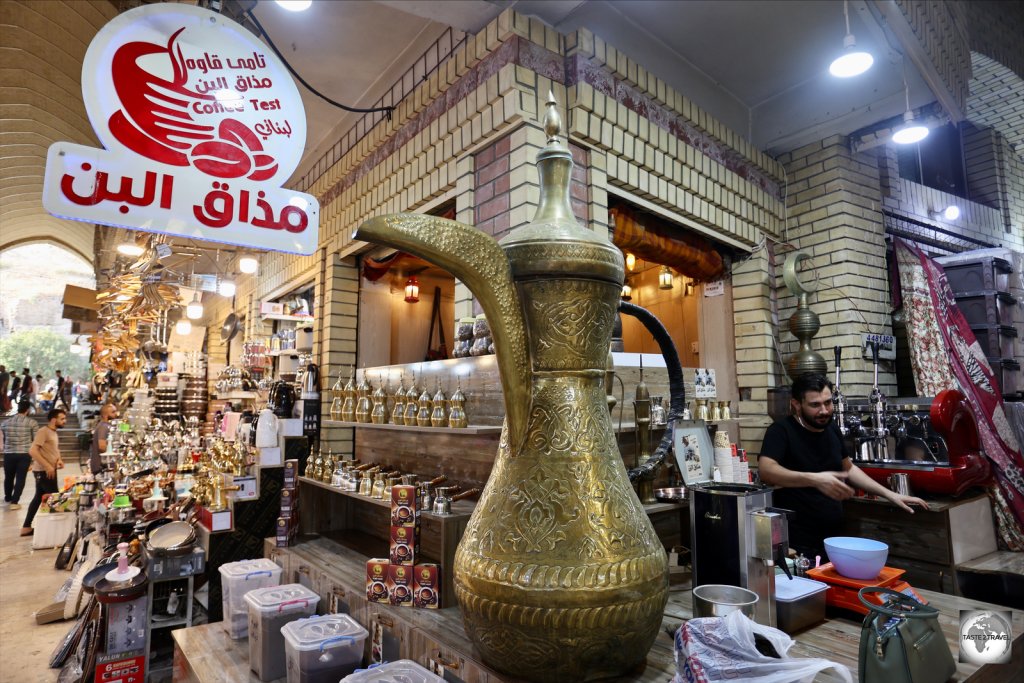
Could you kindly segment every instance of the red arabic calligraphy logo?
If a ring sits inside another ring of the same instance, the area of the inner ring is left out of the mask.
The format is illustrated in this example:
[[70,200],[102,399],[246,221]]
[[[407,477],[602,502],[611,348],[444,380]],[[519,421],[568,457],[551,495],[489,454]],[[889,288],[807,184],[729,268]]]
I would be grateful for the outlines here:
[[[111,67],[114,86],[122,107],[108,119],[110,131],[119,142],[129,149],[146,158],[173,166],[193,166],[206,174],[220,178],[247,178],[254,181],[266,180],[274,176],[278,168],[278,160],[265,152],[258,136],[245,124],[233,118],[224,118],[217,127],[196,122],[190,111],[221,111],[229,108],[220,104],[215,94],[205,94],[188,89],[189,72],[180,47],[175,44],[184,27],[171,36],[166,47],[142,41],[125,43],[115,51]],[[173,69],[172,80],[166,80],[140,65],[141,58],[166,53]]]

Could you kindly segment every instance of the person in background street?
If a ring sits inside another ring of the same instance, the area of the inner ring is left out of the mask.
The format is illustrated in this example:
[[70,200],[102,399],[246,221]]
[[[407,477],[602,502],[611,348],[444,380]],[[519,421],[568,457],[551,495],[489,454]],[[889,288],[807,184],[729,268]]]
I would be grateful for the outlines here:
[[27,400],[18,404],[17,414],[0,425],[4,438],[4,502],[10,504],[9,510],[20,510],[19,501],[24,488],[27,475],[31,461],[29,450],[39,428],[35,420],[27,416],[31,405]]
[[70,411],[75,410],[72,404],[73,400],[73,389],[75,384],[73,379],[70,377],[66,377],[61,385],[59,390],[58,401],[62,403],[64,408]]
[[65,409],[69,409],[68,405],[60,406],[63,395],[64,385],[66,381],[61,370],[55,370],[56,379],[56,387],[54,397],[54,407],[64,407]]
[[57,472],[65,466],[60,454],[58,431],[66,423],[66,412],[62,409],[51,409],[47,415],[48,422],[46,426],[38,431],[29,449],[29,454],[32,459],[32,468],[36,484],[36,492],[30,504],[20,535],[24,537],[33,534],[32,522],[45,495],[59,492]]
[[34,404],[34,395],[31,390],[34,381],[31,375],[29,368],[24,368],[19,389],[19,402],[24,399],[27,399]]
[[20,391],[22,379],[16,372],[11,372],[11,386],[9,396],[10,403],[17,405],[20,401]]
[[0,365],[0,414],[5,414],[9,412],[11,407],[11,403],[8,394],[8,390],[12,373],[9,373],[4,365]]
[[93,432],[93,438],[90,447],[90,459],[89,463],[91,474],[98,475],[103,469],[101,455],[107,450],[110,427],[110,420],[118,418],[118,407],[112,403],[107,403],[101,407],[99,420]]

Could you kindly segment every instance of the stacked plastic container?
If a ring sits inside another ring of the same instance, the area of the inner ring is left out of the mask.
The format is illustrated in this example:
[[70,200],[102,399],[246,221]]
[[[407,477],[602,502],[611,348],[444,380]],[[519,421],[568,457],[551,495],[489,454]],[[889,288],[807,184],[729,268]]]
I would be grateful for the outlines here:
[[356,672],[342,679],[342,683],[394,683],[398,682],[405,683],[444,683],[444,679],[432,673],[415,662],[408,660],[397,660],[374,668]]
[[249,623],[248,627],[250,667],[263,682],[283,677],[286,673],[285,639],[281,629],[288,623],[314,614],[320,595],[300,584],[287,584],[253,590],[246,593],[244,599],[248,606]]
[[286,645],[287,683],[337,683],[341,677],[351,673],[361,665],[364,651],[364,644],[369,632],[347,614],[331,614],[300,619],[287,624],[281,629]]
[[227,631],[232,639],[242,639],[248,636],[248,608],[243,596],[251,590],[280,585],[282,568],[269,559],[262,558],[222,564],[219,568],[222,580],[222,594],[223,622]]

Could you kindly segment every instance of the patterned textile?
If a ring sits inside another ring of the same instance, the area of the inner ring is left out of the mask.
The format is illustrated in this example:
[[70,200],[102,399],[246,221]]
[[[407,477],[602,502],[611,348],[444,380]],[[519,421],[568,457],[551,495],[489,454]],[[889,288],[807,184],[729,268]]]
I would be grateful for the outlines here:
[[964,393],[975,417],[983,450],[993,465],[994,483],[989,491],[999,523],[1000,540],[1009,550],[1024,551],[1024,460],[1016,437],[1007,419],[1001,395],[995,390],[994,374],[968,323],[958,308],[942,267],[912,245],[897,239],[895,246],[904,311],[907,322],[912,363],[918,395],[933,396],[945,389],[956,388]]
[[29,448],[39,428],[38,423],[30,417],[19,413],[5,421],[0,428],[4,434],[4,453],[19,453],[24,454],[29,452]]

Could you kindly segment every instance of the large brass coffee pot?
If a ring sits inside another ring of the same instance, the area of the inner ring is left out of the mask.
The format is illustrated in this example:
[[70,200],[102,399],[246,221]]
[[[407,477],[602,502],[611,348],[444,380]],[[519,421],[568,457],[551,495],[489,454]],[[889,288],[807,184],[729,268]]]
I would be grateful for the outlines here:
[[552,95],[543,121],[548,144],[536,155],[541,187],[539,208],[533,222],[512,232],[499,243],[471,226],[425,215],[399,214],[370,219],[360,227],[354,238],[401,249],[447,269],[475,294],[491,326],[505,400],[506,417],[494,468],[457,551],[454,570],[455,589],[467,630],[485,661],[499,671],[537,681],[571,681],[622,675],[643,662],[659,628],[668,593],[666,554],[633,490],[615,440],[604,387],[605,364],[624,275],[622,253],[603,236],[578,226],[570,205],[571,152],[558,140],[561,125]]

